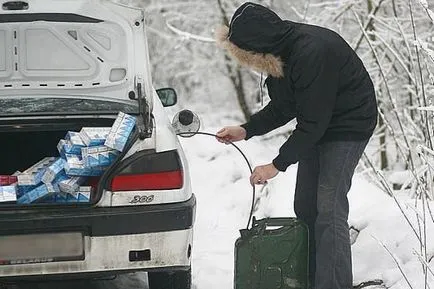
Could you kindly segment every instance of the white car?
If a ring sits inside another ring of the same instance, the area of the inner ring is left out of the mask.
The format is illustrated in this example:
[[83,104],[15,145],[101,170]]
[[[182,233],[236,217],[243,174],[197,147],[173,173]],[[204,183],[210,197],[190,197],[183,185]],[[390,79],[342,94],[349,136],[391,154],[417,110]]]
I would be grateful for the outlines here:
[[150,288],[190,288],[192,240],[196,201],[191,189],[188,166],[182,149],[163,107],[176,104],[176,93],[171,89],[155,90],[152,83],[144,16],[144,11],[101,0],[36,0],[14,1],[0,0],[0,175],[12,175],[16,170],[23,171],[44,157],[57,155],[56,143],[69,131],[76,131],[84,127],[106,127],[112,125],[118,112],[122,111],[136,117],[136,128],[126,148],[100,178],[93,178],[94,190],[88,203],[35,203],[24,205],[7,202],[0,203],[0,282],[42,278],[95,277],[138,271],[148,271]]

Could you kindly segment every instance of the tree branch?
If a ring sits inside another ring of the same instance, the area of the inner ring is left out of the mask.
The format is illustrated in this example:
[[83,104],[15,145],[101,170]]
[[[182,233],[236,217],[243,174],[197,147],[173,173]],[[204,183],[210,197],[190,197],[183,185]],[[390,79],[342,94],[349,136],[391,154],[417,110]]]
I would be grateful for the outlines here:
[[[367,29],[371,26],[374,19],[374,17],[378,12],[384,0],[380,0],[378,4],[368,16],[369,20],[363,28],[363,31],[359,38],[359,39],[356,43],[354,50],[357,51],[359,48],[362,41],[364,37],[364,33],[366,33]],[[350,8],[351,10],[353,9],[351,8]]]
[[183,31],[175,27],[169,23],[169,20],[166,21],[166,26],[173,32],[178,35],[187,39],[191,39],[199,41],[204,42],[212,43],[215,42],[215,39],[198,35],[193,34],[185,31]]

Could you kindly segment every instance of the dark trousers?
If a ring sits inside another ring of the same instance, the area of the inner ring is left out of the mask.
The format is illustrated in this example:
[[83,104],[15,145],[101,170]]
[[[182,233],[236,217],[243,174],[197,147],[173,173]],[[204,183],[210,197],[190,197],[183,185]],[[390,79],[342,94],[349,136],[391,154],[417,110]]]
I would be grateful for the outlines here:
[[367,144],[367,141],[336,141],[319,144],[299,161],[294,205],[296,216],[309,226],[310,270],[310,278],[313,289],[352,289],[352,270],[351,249],[348,221],[349,208],[347,196],[355,169]]

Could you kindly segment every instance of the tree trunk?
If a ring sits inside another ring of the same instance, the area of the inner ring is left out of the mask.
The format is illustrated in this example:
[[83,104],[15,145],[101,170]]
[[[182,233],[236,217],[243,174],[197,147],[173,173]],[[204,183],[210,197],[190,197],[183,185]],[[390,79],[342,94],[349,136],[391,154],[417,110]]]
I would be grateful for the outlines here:
[[[241,68],[237,65],[235,65],[228,55],[225,55],[225,65],[228,72],[229,78],[232,84],[235,91],[238,103],[243,114],[246,120],[250,120],[251,113],[247,103],[246,94],[244,88],[244,84],[242,76]],[[229,26],[229,20],[225,12],[223,5],[222,0],[217,0],[218,4],[222,17],[223,23],[227,26]]]
[[[382,131],[379,140],[381,149],[380,154],[380,169],[383,170],[387,168],[389,164],[388,165],[387,150],[385,145],[386,143],[386,129],[382,129]],[[379,117],[378,122],[379,127],[383,127],[384,125],[384,121],[382,117]]]
[[[385,132],[381,134],[379,139],[381,151],[380,152],[380,166],[381,170],[387,169],[389,165],[388,161],[387,152],[386,145],[385,147],[386,141],[386,130],[383,131]],[[372,32],[375,31],[375,27],[374,27],[372,19],[370,19],[367,26],[367,31],[369,35],[370,40],[374,42],[376,41],[376,38],[374,34],[368,32]],[[374,8],[374,4],[373,4],[372,0],[367,0],[368,14],[369,15],[370,15]],[[382,117],[379,117],[378,123],[379,127],[383,127],[384,125],[384,121]],[[378,9],[373,12],[375,13],[379,10]],[[381,111],[383,115],[384,115],[384,111]],[[379,109],[381,110],[381,105]],[[360,44],[359,42],[358,45]]]

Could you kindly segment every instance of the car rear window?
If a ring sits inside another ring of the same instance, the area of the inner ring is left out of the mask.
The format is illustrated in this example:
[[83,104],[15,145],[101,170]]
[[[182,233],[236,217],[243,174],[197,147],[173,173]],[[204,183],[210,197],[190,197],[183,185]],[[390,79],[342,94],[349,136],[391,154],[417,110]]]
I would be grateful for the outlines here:
[[123,102],[105,101],[92,99],[52,98],[21,98],[19,99],[0,99],[0,116],[6,116],[39,115],[66,115],[89,114],[111,114],[121,111],[128,114],[138,114],[139,112],[137,101],[127,101]]

